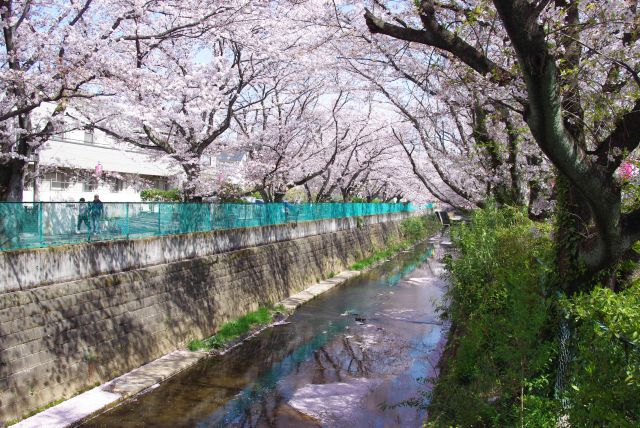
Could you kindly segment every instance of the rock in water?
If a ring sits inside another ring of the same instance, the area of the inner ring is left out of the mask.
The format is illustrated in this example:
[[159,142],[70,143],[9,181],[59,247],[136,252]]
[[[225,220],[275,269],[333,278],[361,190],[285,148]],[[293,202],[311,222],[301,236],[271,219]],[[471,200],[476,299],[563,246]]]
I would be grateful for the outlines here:
[[377,379],[353,379],[346,382],[341,382],[325,384],[309,384],[295,391],[288,404],[300,412],[321,421],[323,425],[332,427],[347,426],[356,422],[359,418],[354,411],[368,394],[382,382]]

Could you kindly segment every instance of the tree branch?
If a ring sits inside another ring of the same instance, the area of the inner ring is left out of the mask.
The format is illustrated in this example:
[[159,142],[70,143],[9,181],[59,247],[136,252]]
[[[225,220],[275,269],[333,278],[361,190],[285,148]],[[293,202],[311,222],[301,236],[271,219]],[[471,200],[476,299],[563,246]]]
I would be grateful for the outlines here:
[[640,143],[640,97],[635,103],[632,110],[623,115],[616,125],[615,129],[611,133],[608,137],[599,143],[595,152],[598,164],[604,167],[609,175],[612,175],[619,166],[626,156],[638,147]]
[[484,76],[489,75],[489,79],[496,83],[503,85],[512,79],[510,73],[489,59],[481,52],[467,43],[455,34],[437,23],[435,16],[435,9],[432,2],[422,0],[420,8],[424,30],[418,30],[390,24],[378,18],[365,8],[365,22],[371,33],[376,34],[384,34],[397,39],[418,43],[438,48],[451,53],[480,74]]

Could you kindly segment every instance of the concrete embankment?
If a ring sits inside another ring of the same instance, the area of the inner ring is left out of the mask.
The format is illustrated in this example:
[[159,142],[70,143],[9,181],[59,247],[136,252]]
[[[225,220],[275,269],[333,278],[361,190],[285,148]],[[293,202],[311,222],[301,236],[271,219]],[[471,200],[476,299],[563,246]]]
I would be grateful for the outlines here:
[[107,381],[183,346],[187,340],[210,336],[220,324],[264,305],[275,303],[297,293],[333,272],[341,272],[356,260],[364,258],[399,237],[399,221],[409,214],[398,214],[329,220],[246,229],[161,237],[132,241],[111,242],[13,252],[0,254],[0,420],[5,421],[20,417],[29,411]]

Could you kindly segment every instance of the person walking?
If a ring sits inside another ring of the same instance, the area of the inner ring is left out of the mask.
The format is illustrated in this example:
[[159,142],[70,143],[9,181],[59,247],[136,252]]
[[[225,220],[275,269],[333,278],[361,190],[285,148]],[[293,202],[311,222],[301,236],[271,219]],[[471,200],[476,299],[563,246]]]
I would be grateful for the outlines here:
[[84,198],[80,198],[79,202],[78,217],[76,230],[76,234],[81,232],[81,227],[83,223],[86,225],[88,231],[92,230],[91,229],[89,218],[89,208],[86,203]]
[[100,220],[103,215],[104,211],[104,206],[102,202],[99,198],[99,194],[95,194],[93,202],[90,204],[89,211],[91,219],[91,233],[97,233],[99,228],[99,224]]

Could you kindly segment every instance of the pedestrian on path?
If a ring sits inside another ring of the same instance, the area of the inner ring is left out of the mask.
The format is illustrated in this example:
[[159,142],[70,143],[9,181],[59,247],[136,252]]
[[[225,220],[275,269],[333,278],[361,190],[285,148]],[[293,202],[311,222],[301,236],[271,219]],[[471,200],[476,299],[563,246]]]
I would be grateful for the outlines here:
[[86,225],[88,231],[92,230],[91,229],[89,218],[89,208],[86,203],[84,198],[80,198],[79,202],[78,217],[76,230],[76,234],[81,232],[81,227],[83,223]]
[[89,210],[91,218],[91,233],[97,233],[99,229],[99,224],[100,220],[103,215],[104,211],[104,206],[102,202],[99,198],[99,194],[95,194],[93,202],[90,205]]

